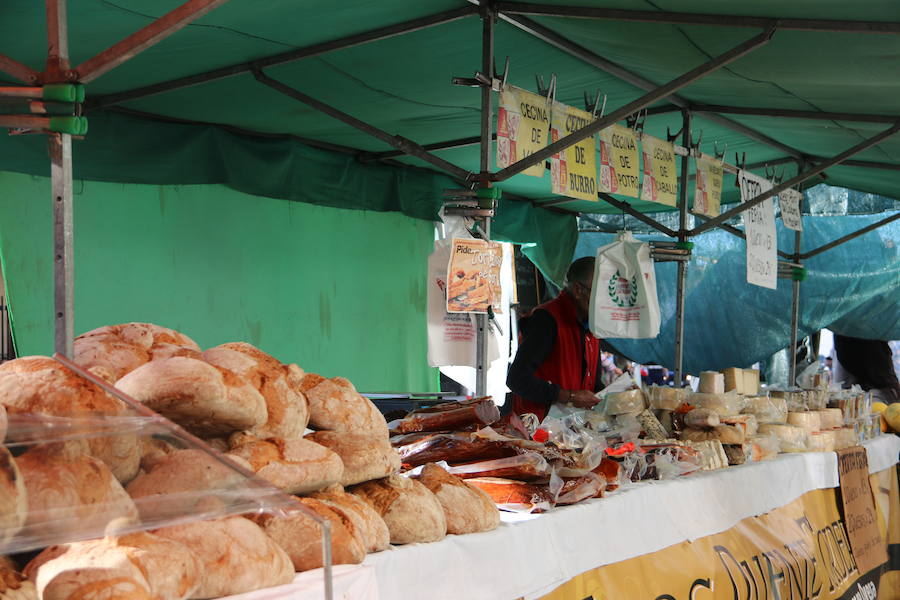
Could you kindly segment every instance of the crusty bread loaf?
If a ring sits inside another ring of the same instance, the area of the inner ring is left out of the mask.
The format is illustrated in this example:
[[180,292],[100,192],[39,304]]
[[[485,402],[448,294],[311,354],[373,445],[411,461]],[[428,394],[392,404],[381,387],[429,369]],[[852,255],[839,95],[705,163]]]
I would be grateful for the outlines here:
[[0,445],[4,442],[6,437],[8,426],[8,418],[6,410],[4,406],[0,403]]
[[18,571],[13,563],[6,557],[0,557],[0,591],[0,600],[38,600],[37,593],[33,582],[28,580],[25,576]]
[[265,400],[254,387],[241,377],[227,370],[217,368],[201,360],[185,357],[173,357],[150,362],[136,369],[118,380],[117,387],[145,405],[196,434],[213,436],[253,428],[265,422],[266,416]]
[[284,440],[277,438],[260,439],[244,434],[236,434],[229,454],[245,459],[259,476],[288,493],[301,494],[318,490],[341,480],[344,468],[340,457],[326,447],[305,439]]
[[101,367],[107,370],[112,376],[114,381],[140,366],[150,361],[175,356],[199,356],[200,348],[193,340],[177,331],[148,323],[127,323],[101,327],[78,336],[74,341],[74,361],[84,368]]
[[60,539],[93,531],[102,532],[113,521],[132,522],[137,520],[138,512],[133,502],[105,464],[96,458],[81,453],[75,443],[36,447],[15,459],[24,481],[28,499],[28,514],[26,525],[31,535],[45,536],[49,539]]
[[139,532],[120,537],[111,537],[50,547],[33,559],[24,570],[30,579],[35,581],[43,598],[49,600],[81,600],[91,598],[131,598],[126,594],[133,591],[140,597],[147,597],[156,600],[182,600],[192,597],[200,582],[200,570],[197,561],[189,549],[179,542],[145,532]]
[[[245,480],[243,475],[223,464],[200,449],[184,449],[174,451],[159,458],[148,472],[141,474],[127,486],[126,491],[135,500],[143,518],[150,519],[161,516],[214,510],[218,502],[216,495],[210,492],[217,490],[226,490],[242,484]],[[239,457],[228,457],[249,469],[250,464]]]
[[400,469],[400,457],[386,436],[328,431],[319,431],[307,435],[306,439],[331,449],[340,457],[344,465],[343,474],[340,481],[341,485],[347,486],[387,476]]
[[307,374],[301,382],[300,389],[305,393],[309,403],[309,424],[312,429],[344,432],[363,433],[388,437],[387,423],[377,407],[367,398],[359,394],[351,382],[341,377],[326,379],[314,374]]
[[382,516],[390,531],[392,544],[400,544],[437,541],[445,537],[447,530],[447,524],[443,509],[435,495],[419,482],[399,475],[392,475],[386,478],[359,484],[347,490],[358,496],[368,503]]
[[378,552],[390,547],[390,534],[386,524],[380,515],[367,503],[360,498],[343,490],[342,486],[336,484],[328,487],[323,490],[312,495],[313,498],[320,500],[332,506],[337,506],[356,513],[361,520],[365,535],[367,552]]
[[287,439],[295,439],[302,438],[309,419],[307,399],[299,389],[299,385],[304,375],[303,371],[295,365],[285,365],[273,357],[247,343],[240,342],[224,344],[207,350],[202,354],[205,360],[217,367],[227,369],[247,380],[264,397],[267,408],[267,419],[265,423],[253,428],[248,432],[263,438],[272,437]]
[[27,494],[23,478],[19,469],[10,452],[4,447],[0,446],[0,547],[4,547],[21,529],[25,524],[28,512]]
[[288,583],[293,580],[293,569],[288,555],[254,523],[242,517],[229,517],[223,519],[190,523],[162,528],[152,533],[184,544],[197,560],[200,568],[200,585],[193,594],[193,598],[215,598]]
[[463,534],[493,530],[499,525],[499,511],[491,498],[482,490],[449,473],[437,464],[429,463],[424,466],[418,480],[436,496],[442,507],[447,521],[447,534]]
[[[300,572],[323,566],[322,547],[322,528],[317,522],[305,512],[297,511],[287,515],[261,514],[252,518],[289,556],[296,571]],[[332,549],[332,564],[357,564],[363,561],[366,553],[363,532],[357,530],[354,523],[343,510],[332,507],[312,498],[296,498],[297,502],[331,523]]]
[[[114,417],[132,414],[125,404],[51,358],[38,356],[20,358],[0,365],[0,401],[5,407],[10,416],[43,415],[78,418]],[[118,480],[124,483],[131,480],[137,473],[141,455],[141,447],[135,434],[124,434],[89,438],[90,453],[108,465]],[[85,427],[89,430],[94,426],[86,423]]]

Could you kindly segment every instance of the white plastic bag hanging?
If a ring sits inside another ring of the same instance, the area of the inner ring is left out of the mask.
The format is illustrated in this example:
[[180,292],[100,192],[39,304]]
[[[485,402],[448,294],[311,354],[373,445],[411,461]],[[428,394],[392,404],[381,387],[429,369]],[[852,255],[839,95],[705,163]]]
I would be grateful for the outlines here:
[[592,293],[589,312],[589,323],[591,331],[595,336],[603,338],[652,338],[658,336],[660,325],[660,312],[656,286],[655,269],[648,244],[635,239],[628,231],[619,233],[616,241],[598,249],[594,272]]

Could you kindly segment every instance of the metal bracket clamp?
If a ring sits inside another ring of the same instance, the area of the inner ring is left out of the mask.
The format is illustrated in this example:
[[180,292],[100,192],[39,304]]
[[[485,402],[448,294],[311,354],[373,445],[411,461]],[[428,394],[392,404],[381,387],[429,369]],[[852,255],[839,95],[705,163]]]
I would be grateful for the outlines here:
[[444,214],[458,216],[477,218],[493,217],[498,203],[502,195],[502,189],[495,187],[483,187],[472,190],[468,189],[450,189],[444,191]]
[[504,80],[495,77],[491,78],[480,72],[476,72],[472,78],[460,77],[453,77],[450,82],[455,85],[470,87],[488,87],[497,93],[501,90]]
[[783,279],[790,279],[794,281],[804,281],[807,276],[807,270],[802,264],[783,261],[778,261],[778,278]]
[[693,242],[650,241],[651,249],[651,258],[656,262],[689,262],[692,256]]

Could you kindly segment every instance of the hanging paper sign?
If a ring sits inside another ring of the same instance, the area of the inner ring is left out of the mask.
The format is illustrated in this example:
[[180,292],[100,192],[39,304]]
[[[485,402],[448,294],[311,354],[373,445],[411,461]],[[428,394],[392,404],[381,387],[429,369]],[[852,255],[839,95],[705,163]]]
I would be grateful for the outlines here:
[[672,206],[677,206],[677,178],[675,161],[674,144],[648,135],[642,135],[642,146],[643,174],[641,189],[641,200],[650,201]]
[[497,313],[501,312],[501,299],[502,293],[500,274],[503,257],[502,244],[476,239],[454,238],[447,274],[447,313],[486,313],[489,306],[493,305],[493,310]]
[[803,196],[802,192],[790,188],[781,192],[778,197],[780,202],[782,218],[783,223],[786,227],[796,231],[802,231],[801,205]]
[[[501,89],[498,114],[496,163],[498,168],[504,168],[546,147],[550,122],[549,115],[548,100],[544,97],[513,86],[506,85]],[[524,174],[542,178],[546,170],[543,162],[523,170]]]
[[[777,240],[773,199],[771,197],[742,213],[746,240],[746,270],[748,283],[771,289],[777,289]],[[768,180],[744,170],[740,170],[738,178],[743,203],[771,189],[774,185]]]
[[704,154],[695,159],[696,169],[694,199],[692,212],[696,214],[711,217],[717,217],[720,213],[720,207],[723,177],[722,161]]
[[[597,201],[596,137],[592,135],[551,157],[551,188],[553,193],[583,200]],[[551,112],[551,141],[554,142],[584,127],[594,120],[593,114],[554,101]]]
[[599,191],[638,198],[639,194],[639,186],[640,176],[637,137],[632,129],[615,124],[599,132],[600,146],[600,172]]

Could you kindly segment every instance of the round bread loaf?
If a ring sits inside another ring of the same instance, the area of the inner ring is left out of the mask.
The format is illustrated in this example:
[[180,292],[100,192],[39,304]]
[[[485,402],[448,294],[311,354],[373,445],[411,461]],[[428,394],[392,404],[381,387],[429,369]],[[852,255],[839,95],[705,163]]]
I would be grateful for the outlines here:
[[189,356],[198,357],[201,349],[192,339],[177,331],[149,323],[128,323],[101,327],[87,332],[74,339],[74,362],[85,368],[101,367],[111,374],[114,382],[129,372],[150,361],[175,356]]
[[357,495],[372,506],[384,520],[390,532],[392,544],[400,544],[437,541],[445,537],[447,530],[447,524],[443,508],[433,493],[420,482],[398,475],[392,475],[385,478],[359,484],[348,489],[350,493]]
[[193,598],[216,598],[289,583],[293,580],[293,569],[288,555],[254,523],[244,517],[229,517],[223,519],[190,523],[162,528],[154,531],[156,535],[179,542],[187,547],[197,560],[200,570],[200,585],[193,594]]
[[[0,400],[11,417],[34,419],[36,415],[88,419],[107,417],[131,416],[131,412],[125,404],[51,358],[38,356],[20,358],[0,365]],[[142,448],[136,435],[126,434],[89,437],[88,444],[90,454],[100,459],[108,466],[119,481],[124,483],[130,481],[138,472]],[[84,426],[88,432],[95,426],[87,422]],[[39,432],[33,437],[42,438],[47,433]],[[70,427],[77,432],[77,421]]]
[[10,452],[4,447],[0,447],[0,547],[4,547],[24,526],[28,513],[27,495],[24,480],[18,467]]
[[429,463],[424,466],[418,480],[434,494],[443,508],[449,534],[465,534],[493,530],[500,524],[499,511],[491,498],[482,490],[449,473],[437,464]]
[[[265,514],[252,517],[262,530],[284,550],[290,558],[295,570],[299,572],[322,567],[322,526],[307,513],[299,510],[284,516]],[[364,532],[357,529],[353,521],[348,515],[349,511],[332,506],[313,498],[296,498],[297,502],[331,524],[332,560],[334,564],[359,564],[364,560],[366,552]]]
[[241,377],[225,369],[220,369],[201,360],[187,357],[172,357],[147,363],[118,380],[116,387],[152,409],[198,435],[212,436],[250,429],[264,423],[267,417],[265,400],[255,388]]
[[343,433],[328,431],[319,431],[307,435],[306,439],[331,449],[341,458],[344,468],[340,482],[343,487],[387,476],[399,470],[401,463],[399,453],[391,446],[389,438],[378,435],[371,435],[364,433]]
[[371,435],[388,437],[388,427],[383,415],[369,399],[359,394],[351,382],[341,377],[326,379],[316,374],[306,374],[300,385],[300,389],[306,396],[309,403],[309,426],[314,429],[352,433],[367,433]]
[[284,491],[294,494],[300,494],[318,490],[341,480],[344,468],[341,458],[333,451],[312,441],[304,439],[285,440],[273,437],[263,440],[244,434],[234,434],[229,454],[240,457],[247,461],[258,475]]
[[286,365],[250,344],[241,342],[224,344],[207,350],[202,354],[205,360],[217,367],[227,369],[244,378],[259,391],[265,400],[267,408],[267,421],[251,429],[247,432],[262,438],[274,437],[285,439],[295,439],[302,438],[309,419],[307,399],[299,388],[304,375],[303,371],[296,365]]
[[356,513],[362,521],[362,529],[365,535],[367,552],[378,552],[388,548],[390,544],[390,534],[386,524],[379,514],[368,504],[360,498],[352,494],[345,492],[342,486],[336,484],[327,487],[323,490],[312,495],[313,498],[320,500],[331,506],[336,506]]

